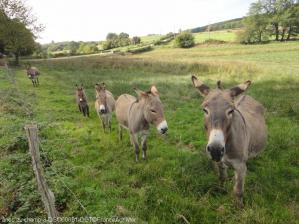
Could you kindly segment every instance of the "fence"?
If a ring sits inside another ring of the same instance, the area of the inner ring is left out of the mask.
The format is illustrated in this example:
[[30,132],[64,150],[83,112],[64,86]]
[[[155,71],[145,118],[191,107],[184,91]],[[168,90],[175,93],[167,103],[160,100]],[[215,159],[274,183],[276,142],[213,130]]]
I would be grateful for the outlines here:
[[[53,193],[48,186],[47,182],[44,176],[44,172],[42,164],[40,158],[40,148],[42,151],[42,146],[39,140],[38,135],[38,126],[35,124],[28,124],[24,127],[28,141],[29,149],[32,161],[32,165],[36,180],[39,192],[46,211],[48,215],[48,220],[53,223],[58,218],[59,214],[55,207],[55,197]],[[30,105],[24,97],[19,91],[17,87],[16,76],[15,72],[10,68],[9,68],[6,63],[5,67],[7,71],[7,77],[13,86],[17,94],[25,102],[22,106],[28,117],[32,121],[32,111],[29,105]],[[58,179],[67,190],[75,199],[87,216],[91,217],[87,210],[76,195],[59,177],[59,173],[52,165],[50,168],[55,174]]]

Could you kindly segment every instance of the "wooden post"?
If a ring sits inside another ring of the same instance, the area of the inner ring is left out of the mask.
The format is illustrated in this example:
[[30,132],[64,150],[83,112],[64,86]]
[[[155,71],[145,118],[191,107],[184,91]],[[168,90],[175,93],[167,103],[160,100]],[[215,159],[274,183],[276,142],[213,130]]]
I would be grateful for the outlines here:
[[33,170],[34,171],[38,187],[43,203],[48,214],[48,217],[52,224],[52,221],[53,223],[56,217],[57,219],[58,213],[55,207],[55,198],[53,192],[49,189],[45,179],[43,170],[40,159],[39,145],[38,136],[38,130],[37,125],[26,125],[25,128],[26,134],[28,139],[30,154],[31,154]]

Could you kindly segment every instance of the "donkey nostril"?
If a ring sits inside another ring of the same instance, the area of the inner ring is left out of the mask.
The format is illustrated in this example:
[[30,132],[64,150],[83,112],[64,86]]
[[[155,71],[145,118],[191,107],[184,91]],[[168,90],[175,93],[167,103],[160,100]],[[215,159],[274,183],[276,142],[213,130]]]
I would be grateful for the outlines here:
[[161,131],[163,134],[167,132],[168,128],[166,127],[165,127],[161,129]]
[[209,146],[207,146],[207,151],[210,152],[211,151],[211,147]]

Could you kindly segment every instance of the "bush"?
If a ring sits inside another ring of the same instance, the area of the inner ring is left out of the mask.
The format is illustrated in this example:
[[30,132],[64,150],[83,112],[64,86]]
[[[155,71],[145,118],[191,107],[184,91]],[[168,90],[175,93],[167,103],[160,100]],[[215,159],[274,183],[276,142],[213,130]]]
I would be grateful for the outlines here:
[[189,48],[194,46],[195,44],[194,38],[192,34],[188,32],[184,32],[180,33],[180,34],[176,36],[175,41],[175,45],[178,47],[185,48]]

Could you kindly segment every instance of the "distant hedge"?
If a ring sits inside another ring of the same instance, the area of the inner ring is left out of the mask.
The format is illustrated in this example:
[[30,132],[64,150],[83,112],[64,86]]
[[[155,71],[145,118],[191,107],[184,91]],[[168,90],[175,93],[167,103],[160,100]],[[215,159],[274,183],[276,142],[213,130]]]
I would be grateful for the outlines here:
[[130,53],[140,53],[152,50],[152,47],[150,46],[143,46],[143,47],[128,49],[129,54]]
[[188,32],[183,32],[179,34],[178,34],[175,39],[175,46],[183,48],[189,48],[194,46],[195,45],[194,36],[193,37],[192,33]]

